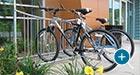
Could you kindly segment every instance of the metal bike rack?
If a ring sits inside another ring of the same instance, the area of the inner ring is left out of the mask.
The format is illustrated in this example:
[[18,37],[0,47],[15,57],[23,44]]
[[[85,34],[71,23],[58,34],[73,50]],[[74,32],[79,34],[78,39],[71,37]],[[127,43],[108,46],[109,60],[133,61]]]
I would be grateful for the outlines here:
[[[17,7],[25,7],[29,8],[27,7],[32,8],[39,8],[39,7],[34,5],[20,4],[17,3],[16,0],[13,1],[15,2],[11,3],[6,3],[0,2],[0,5],[6,4],[5,5],[13,6],[14,9],[13,10],[14,13],[13,16],[0,16],[0,19],[9,19],[13,20],[14,31],[13,32],[13,39],[15,46],[15,50],[18,55],[18,47],[17,43],[18,41],[18,37],[19,33],[17,31],[17,22],[18,20],[22,20],[23,22],[23,34],[24,46],[24,50],[23,54],[24,56],[26,55],[27,55],[28,50],[31,50],[33,49],[32,39],[35,35],[32,31],[33,27],[32,29],[33,22],[35,22],[37,24],[33,26],[35,26],[37,30],[36,29],[37,33],[40,29],[45,27],[46,21],[50,21],[53,20],[49,18],[45,18],[45,11],[42,11],[43,16],[42,14],[42,16],[38,16],[31,14],[25,12],[17,9]],[[36,54],[31,51],[30,51],[31,53],[31,57],[36,58],[37,58],[37,54]],[[59,60],[59,59],[55,61],[62,61],[67,59],[71,59],[69,58],[65,57],[67,58],[63,58]],[[43,6],[45,6],[45,0],[43,0],[42,3]],[[18,57],[18,59],[22,59],[23,57],[23,56],[19,56],[21,57]],[[24,16],[19,16],[16,14],[21,14]],[[60,51],[60,54],[64,55],[62,51]],[[65,29],[66,25],[64,24],[62,24]],[[44,26],[41,26],[42,25]]]

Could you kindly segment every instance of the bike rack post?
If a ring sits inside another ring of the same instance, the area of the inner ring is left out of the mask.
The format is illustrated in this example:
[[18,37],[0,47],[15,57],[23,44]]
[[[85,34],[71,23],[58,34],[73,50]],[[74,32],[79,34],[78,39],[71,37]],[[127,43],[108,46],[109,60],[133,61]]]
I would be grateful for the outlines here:
[[14,24],[14,39],[15,49],[16,55],[17,53],[17,27],[16,22],[17,24],[16,16],[17,18],[16,7],[16,0],[14,0],[14,6],[13,4],[14,8],[14,18],[13,16]]

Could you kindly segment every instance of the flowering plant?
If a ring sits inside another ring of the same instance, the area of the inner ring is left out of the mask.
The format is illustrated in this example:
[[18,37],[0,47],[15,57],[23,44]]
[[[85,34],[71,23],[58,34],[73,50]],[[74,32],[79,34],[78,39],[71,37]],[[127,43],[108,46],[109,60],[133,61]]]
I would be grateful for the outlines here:
[[24,75],[24,74],[21,70],[20,72],[16,72],[16,75]]
[[95,75],[95,73],[100,73],[98,74],[103,75],[104,67],[99,67],[96,71],[95,69],[95,72],[93,68],[89,66],[85,66],[84,71],[86,75]]
[[4,42],[3,47],[0,48],[0,75],[14,75],[16,70],[16,63],[17,59],[15,50],[14,49],[14,44],[12,43],[5,43]]

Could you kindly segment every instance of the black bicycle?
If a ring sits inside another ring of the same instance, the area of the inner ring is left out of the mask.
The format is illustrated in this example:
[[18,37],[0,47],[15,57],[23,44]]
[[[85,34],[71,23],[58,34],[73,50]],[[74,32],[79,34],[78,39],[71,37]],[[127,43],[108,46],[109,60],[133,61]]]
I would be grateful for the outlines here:
[[[104,30],[96,29],[97,30],[87,29],[89,30],[87,31],[92,30],[89,33],[92,38],[92,42],[93,40],[92,44],[89,42],[88,41],[89,38],[83,35],[84,31],[82,34],[80,27],[81,26],[83,25],[84,30],[86,30],[87,32],[86,26],[87,27],[88,26],[84,21],[84,15],[86,15],[86,14],[80,11],[78,10],[80,9],[73,9],[72,11],[78,15],[77,21],[76,22],[77,26],[74,26],[65,30],[64,32],[68,38],[69,42],[71,43],[73,47],[79,48],[79,46],[81,50],[85,50],[85,51],[80,53],[84,62],[84,63],[88,64],[87,63],[93,66],[95,67],[94,68],[98,68],[99,66],[103,66],[103,64],[105,68],[104,72],[110,71],[111,70],[116,67],[116,63],[115,65],[113,58],[113,55],[116,49],[120,47],[119,46],[115,46],[114,43],[113,39],[112,38],[113,36],[110,37],[110,33]],[[66,41],[64,37],[63,36],[62,34],[61,39],[61,48],[63,49],[64,53],[65,53],[69,56],[75,56],[76,53],[75,52],[72,47],[68,44],[67,43],[67,39]],[[96,67],[94,65],[98,64],[96,63],[100,63]],[[104,36],[107,39],[102,39]],[[111,63],[111,67],[110,65],[109,63]],[[85,11],[84,12],[87,10],[85,9],[84,9]],[[90,10],[89,8],[87,11]],[[118,42],[116,41],[115,41],[116,43]],[[100,58],[103,57],[102,59]],[[104,62],[102,61],[105,60]],[[101,63],[99,62],[103,62]],[[102,43],[101,41],[102,40]]]

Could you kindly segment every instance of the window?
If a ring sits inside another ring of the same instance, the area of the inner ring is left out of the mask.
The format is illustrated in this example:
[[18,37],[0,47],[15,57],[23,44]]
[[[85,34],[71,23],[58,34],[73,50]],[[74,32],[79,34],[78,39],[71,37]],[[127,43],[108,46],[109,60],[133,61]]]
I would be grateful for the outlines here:
[[[4,4],[0,4],[0,16],[13,16],[13,6],[8,5]],[[12,0],[0,0],[0,2],[7,2],[12,3],[14,1]]]
[[123,26],[123,30],[127,32],[129,35],[134,36],[134,23],[133,25],[134,19],[133,21],[134,18],[133,13],[134,15],[133,10],[133,0],[110,0],[109,4],[109,8],[110,22],[111,25],[122,25]]
[[[18,39],[22,39],[24,36],[24,31],[27,31],[28,28],[28,33],[30,30],[30,37],[32,34],[34,38],[36,34],[37,33],[36,29],[40,27],[37,27],[37,23],[39,23],[38,19],[37,21],[33,19],[33,20],[28,19],[28,22],[27,20],[25,21],[25,19],[17,19],[17,32],[18,36],[17,34]],[[14,38],[13,30],[14,31],[13,19],[9,18],[3,19],[4,18],[0,18],[0,39],[2,38],[3,40],[3,38],[8,40],[8,41]],[[13,16],[13,6],[4,4],[0,4],[0,16],[14,17]],[[27,13],[39,16],[41,15],[42,17],[41,13],[40,9],[39,9],[32,7],[27,7],[17,6],[17,10],[23,11]],[[17,4],[25,4],[26,6],[30,5],[28,6],[34,5],[32,6],[37,5],[39,5],[37,4],[41,1],[39,0],[26,0],[28,1],[22,0],[16,0]],[[10,3],[14,1],[12,0],[0,0],[0,2],[8,2]],[[24,17],[23,14],[17,13],[17,17]],[[29,24],[27,27],[27,24],[25,28],[24,26],[24,20],[26,24],[27,23]],[[0,42],[2,43],[1,39]]]
[[0,0],[0,2],[5,2],[12,3],[14,1],[12,0]]
[[120,0],[110,0],[109,3],[109,10],[110,24],[113,25],[119,25],[120,23],[119,19],[120,19],[119,15],[120,17]]
[[128,3],[127,7],[127,11],[129,11],[127,15],[128,16],[127,21],[127,30],[131,38],[133,35],[134,31],[133,18],[133,4],[128,2],[127,5]]
[[114,0],[114,23],[115,25],[119,25],[120,23],[119,21],[120,17],[119,19],[120,11],[120,1],[118,0]]
[[112,25],[112,24],[113,20],[112,22],[113,18],[112,19],[113,15],[113,0],[110,0],[109,5],[109,13],[110,21],[110,25]]

